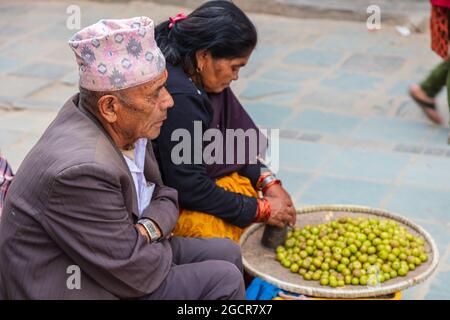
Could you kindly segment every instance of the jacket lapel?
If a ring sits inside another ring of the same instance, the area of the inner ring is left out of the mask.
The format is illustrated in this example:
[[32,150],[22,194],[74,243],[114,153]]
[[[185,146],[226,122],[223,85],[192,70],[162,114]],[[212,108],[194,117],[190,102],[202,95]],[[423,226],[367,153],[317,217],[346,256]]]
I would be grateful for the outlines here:
[[129,178],[132,191],[132,196],[131,203],[132,213],[136,219],[139,218],[138,210],[137,197],[137,193],[135,188],[134,181],[128,166],[121,151],[117,147],[115,143],[96,117],[89,111],[83,107],[79,101],[79,93],[73,100],[80,111],[96,124],[96,125],[102,133],[108,140],[120,159],[121,164],[123,168],[127,173]]

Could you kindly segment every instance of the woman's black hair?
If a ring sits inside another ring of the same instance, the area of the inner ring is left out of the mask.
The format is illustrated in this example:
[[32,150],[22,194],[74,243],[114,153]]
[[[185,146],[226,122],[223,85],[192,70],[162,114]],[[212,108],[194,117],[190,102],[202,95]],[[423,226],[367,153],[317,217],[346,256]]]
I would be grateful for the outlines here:
[[168,20],[159,24],[156,28],[155,32],[157,44],[163,53],[168,63],[175,65],[181,64],[185,71],[192,74],[197,68],[196,55],[197,50],[206,50],[210,52],[213,58],[223,58],[230,59],[247,56],[254,49],[257,43],[257,33],[254,25],[241,9],[229,1],[220,0],[218,1],[208,1],[196,9],[183,20],[178,21],[172,28],[169,28],[170,21]]

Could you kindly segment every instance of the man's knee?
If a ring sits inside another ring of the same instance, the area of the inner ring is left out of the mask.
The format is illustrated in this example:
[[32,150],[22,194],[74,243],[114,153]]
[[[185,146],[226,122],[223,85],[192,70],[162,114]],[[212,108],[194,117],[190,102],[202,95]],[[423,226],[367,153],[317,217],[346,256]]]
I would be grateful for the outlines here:
[[245,288],[244,281],[242,273],[235,264],[225,261],[214,261],[210,261],[215,264],[216,273],[215,274],[218,280],[217,284],[217,288],[222,288],[224,296],[220,298],[227,299],[236,299],[240,300],[245,299]]
[[241,273],[242,273],[243,268],[242,263],[242,259],[240,246],[233,241],[227,238],[225,239],[221,239],[222,241],[220,243],[218,250],[223,255],[223,259],[232,263],[238,268]]

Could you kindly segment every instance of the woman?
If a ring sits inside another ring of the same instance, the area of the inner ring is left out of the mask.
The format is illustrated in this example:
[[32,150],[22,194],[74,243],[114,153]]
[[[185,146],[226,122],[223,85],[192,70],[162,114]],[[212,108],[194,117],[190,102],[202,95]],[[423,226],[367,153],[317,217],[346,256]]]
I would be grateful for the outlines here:
[[[254,123],[242,107],[229,86],[232,81],[237,81],[240,68],[246,65],[258,41],[255,27],[244,13],[232,3],[227,1],[210,1],[201,6],[187,16],[180,14],[160,24],[156,29],[157,42],[166,58],[169,75],[166,86],[174,101],[174,107],[170,109],[160,135],[154,144],[164,180],[166,184],[178,190],[181,209],[180,218],[173,234],[181,236],[204,237],[228,237],[237,242],[245,227],[254,222],[263,222],[280,227],[295,223],[295,210],[290,197],[272,173],[253,156],[247,156],[243,164],[234,163],[220,164],[220,160],[213,163],[203,157],[209,144],[201,139],[208,129],[217,129],[225,138],[227,129],[258,130]],[[226,148],[230,145],[232,139],[225,139],[225,143],[215,155],[222,160],[230,156],[241,155],[244,150]],[[187,132],[189,137],[188,146],[194,151],[179,155],[180,133]],[[257,198],[259,190],[263,191],[264,197]],[[183,164],[173,157],[183,157]],[[251,142],[246,144],[246,149],[250,149]]]
[[[450,65],[448,53],[449,53],[449,40],[450,36],[449,29],[450,0],[429,0],[432,6],[430,23],[431,39],[431,49],[443,59],[420,84],[415,84],[411,86],[409,92],[411,96],[418,104],[422,109],[428,118],[433,122],[437,124],[443,124],[443,119],[437,110],[435,98],[444,86],[447,86],[447,91],[448,101],[450,101]],[[450,134],[447,142],[450,144]]]

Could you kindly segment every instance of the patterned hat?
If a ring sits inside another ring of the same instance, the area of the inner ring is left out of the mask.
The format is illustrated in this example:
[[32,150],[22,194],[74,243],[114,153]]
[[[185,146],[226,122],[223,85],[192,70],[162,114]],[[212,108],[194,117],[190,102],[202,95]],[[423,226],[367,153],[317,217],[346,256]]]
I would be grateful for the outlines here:
[[86,89],[94,91],[115,91],[135,86],[149,81],[161,75],[165,68],[165,58],[155,42],[154,33],[154,22],[149,18],[144,16],[129,19],[111,20],[102,20],[77,32],[69,41],[69,45],[75,53],[77,62],[79,66],[80,86]]

